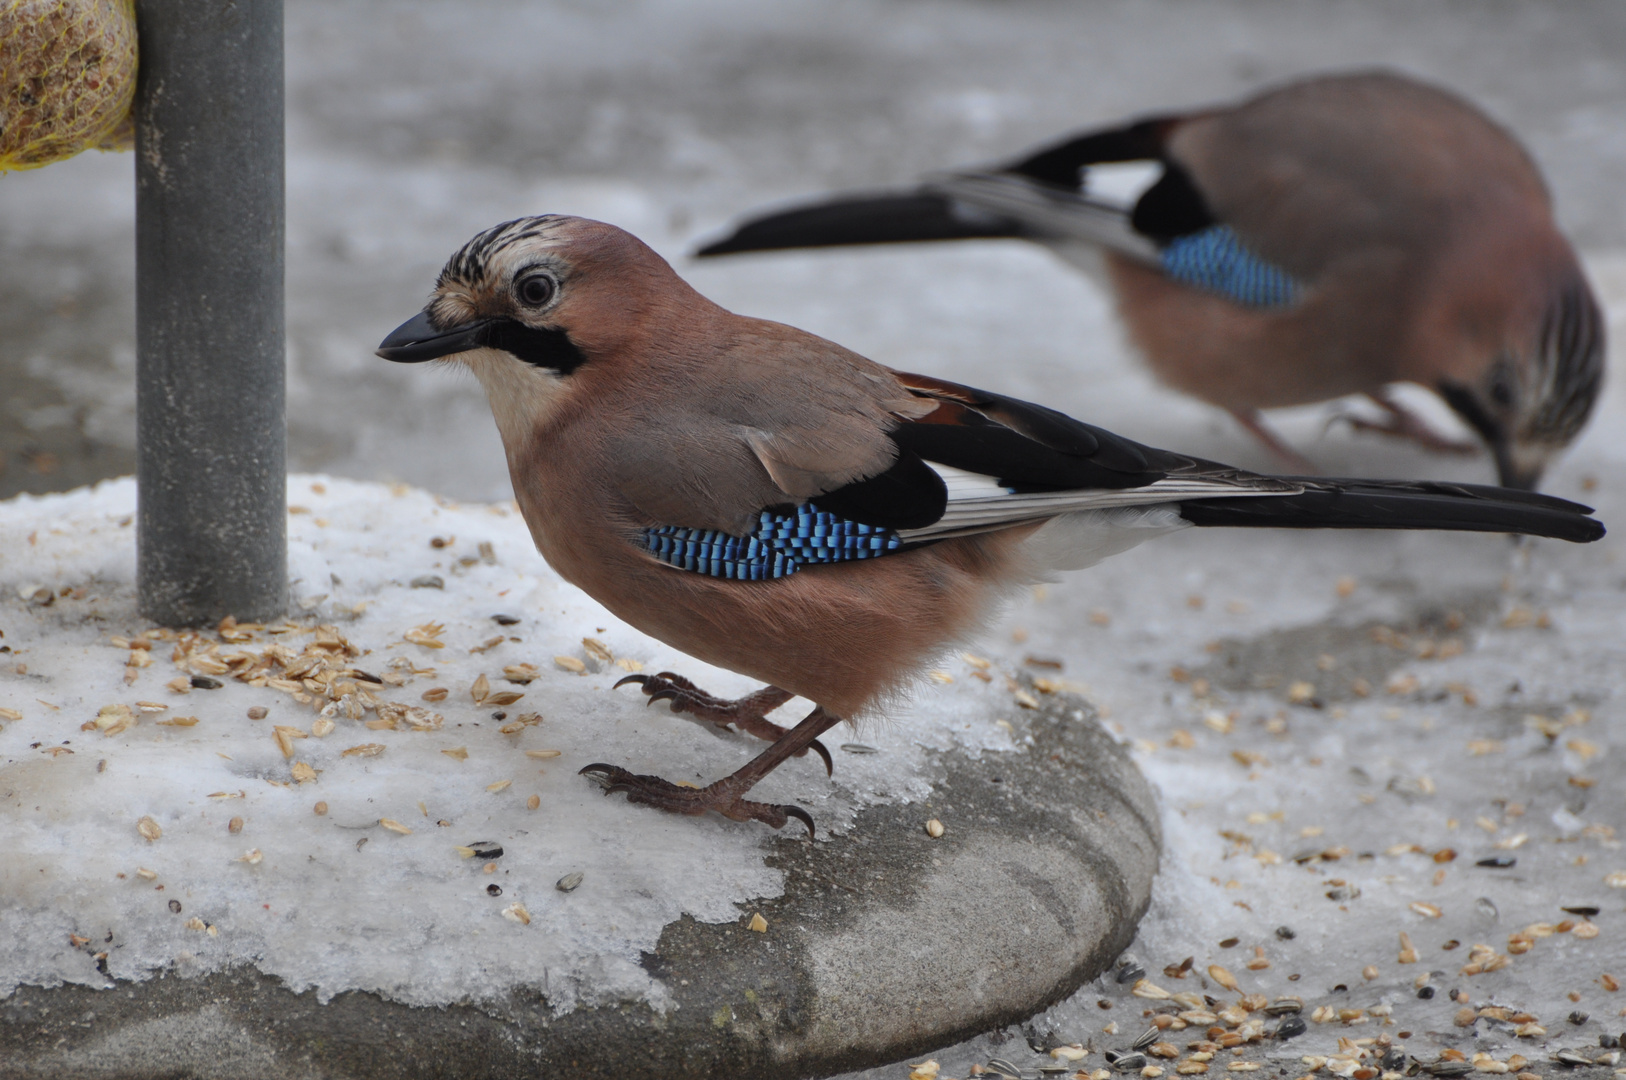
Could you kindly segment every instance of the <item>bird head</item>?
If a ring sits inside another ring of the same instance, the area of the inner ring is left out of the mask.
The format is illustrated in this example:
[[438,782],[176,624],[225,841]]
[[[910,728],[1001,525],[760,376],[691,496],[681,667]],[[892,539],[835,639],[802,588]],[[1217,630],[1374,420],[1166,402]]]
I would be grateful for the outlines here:
[[1501,485],[1533,491],[1549,463],[1580,433],[1599,395],[1603,381],[1605,342],[1603,317],[1591,292],[1578,273],[1552,291],[1522,342],[1500,347],[1474,377],[1443,377],[1435,387],[1447,403],[1482,437],[1494,455]]
[[484,386],[505,439],[513,446],[595,367],[613,366],[627,341],[644,331],[664,307],[696,296],[656,253],[620,228],[582,218],[548,214],[505,222],[476,235],[448,260],[424,309],[384,338],[376,354],[402,364],[444,359],[466,365]]

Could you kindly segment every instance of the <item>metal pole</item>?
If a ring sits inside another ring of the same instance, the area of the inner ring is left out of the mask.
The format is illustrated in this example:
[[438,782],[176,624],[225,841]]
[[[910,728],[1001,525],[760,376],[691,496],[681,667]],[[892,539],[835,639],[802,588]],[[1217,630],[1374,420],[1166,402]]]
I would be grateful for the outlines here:
[[138,588],[141,613],[163,625],[195,625],[233,615],[245,621],[276,617],[286,604],[283,0],[137,0],[140,64],[136,102]]

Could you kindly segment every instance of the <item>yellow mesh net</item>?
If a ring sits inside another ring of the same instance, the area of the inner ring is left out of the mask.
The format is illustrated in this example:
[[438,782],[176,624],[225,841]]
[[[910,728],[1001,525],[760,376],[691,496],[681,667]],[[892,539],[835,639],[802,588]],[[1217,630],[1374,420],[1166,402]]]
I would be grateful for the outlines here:
[[86,149],[123,150],[133,146],[133,130],[130,112],[135,87],[137,47],[133,0],[0,0],[0,172],[35,168],[74,156]]

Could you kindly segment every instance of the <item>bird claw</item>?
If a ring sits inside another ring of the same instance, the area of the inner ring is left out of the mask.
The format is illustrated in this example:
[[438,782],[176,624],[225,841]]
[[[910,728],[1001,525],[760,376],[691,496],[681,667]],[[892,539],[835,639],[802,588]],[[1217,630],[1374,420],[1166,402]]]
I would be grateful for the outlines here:
[[[827,771],[827,778],[833,778],[833,761],[829,752],[819,739],[814,739],[807,748],[812,750],[822,759]],[[812,827],[810,819],[808,823],[810,831]]]
[[726,780],[705,788],[684,787],[655,776],[636,774],[620,767],[602,763],[592,763],[582,768],[579,773],[600,784],[606,795],[625,792],[630,803],[638,803],[669,812],[698,817],[712,810],[732,820],[761,822],[776,830],[782,828],[791,817],[799,820],[807,827],[810,840],[816,835],[813,819],[805,810],[792,804],[775,804],[755,802],[730,793],[722,786]]

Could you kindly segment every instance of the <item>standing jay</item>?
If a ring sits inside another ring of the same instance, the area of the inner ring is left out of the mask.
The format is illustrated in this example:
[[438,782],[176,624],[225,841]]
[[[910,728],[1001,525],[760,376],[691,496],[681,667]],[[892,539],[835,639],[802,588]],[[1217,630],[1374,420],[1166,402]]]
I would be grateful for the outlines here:
[[[466,365],[484,386],[503,442],[517,500],[541,554],[556,571],[631,625],[694,656],[770,684],[737,702],[714,698],[677,675],[631,676],[652,699],[772,741],[759,758],[701,790],[601,763],[583,769],[638,802],[685,814],[717,813],[780,827],[793,816],[814,827],[805,810],[746,800],[749,789],[783,760],[813,749],[830,763],[816,737],[842,719],[856,719],[918,676],[933,658],[977,630],[1008,590],[1056,571],[1084,567],[1154,536],[1190,526],[1429,528],[1527,533],[1590,542],[1604,533],[1585,507],[1535,493],[1451,484],[1262,476],[1138,444],[1038,405],[886,367],[793,327],[732,314],[696,293],[654,252],[620,228],[584,219],[548,215],[507,222],[477,235],[445,265],[426,308],[387,337],[377,352],[393,362],[448,359]],[[796,694],[817,705],[789,731],[765,717]]]
[[[1129,335],[1161,382],[1224,409],[1296,467],[1307,465],[1263,424],[1259,410],[1365,393],[1384,409],[1388,421],[1356,425],[1414,439],[1435,450],[1472,450],[1433,432],[1389,394],[1391,383],[1414,382],[1436,391],[1489,446],[1502,484],[1532,490],[1551,459],[1576,437],[1599,394],[1604,368],[1604,320],[1569,244],[1555,227],[1547,190],[1531,158],[1508,132],[1453,94],[1398,75],[1373,73],[1315,77],[1281,86],[1234,106],[1159,116],[1066,139],[1007,165],[935,176],[907,193],[842,195],[752,219],[698,253],[703,256],[772,249],[980,237],[1020,237],[1043,244],[1084,269],[1104,268]],[[1128,204],[1105,191],[1111,163],[1146,162],[1155,180]]]

